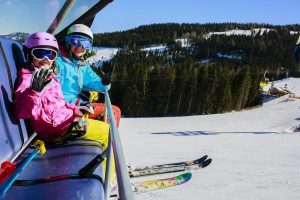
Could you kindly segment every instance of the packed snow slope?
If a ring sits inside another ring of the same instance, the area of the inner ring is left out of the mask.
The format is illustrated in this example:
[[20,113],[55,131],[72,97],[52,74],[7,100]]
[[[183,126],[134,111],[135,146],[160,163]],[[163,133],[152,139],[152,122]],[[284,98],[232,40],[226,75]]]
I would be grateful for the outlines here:
[[[300,199],[300,134],[292,131],[300,124],[300,99],[281,98],[268,102],[261,107],[250,110],[220,114],[183,117],[148,118],[122,118],[119,130],[126,161],[131,165],[139,166],[164,163],[194,159],[207,154],[213,159],[211,165],[201,170],[192,171],[193,176],[191,180],[183,185],[142,194],[135,195],[135,199],[140,200],[150,199],[177,200],[196,200],[200,199],[211,200],[246,200],[261,199],[291,200]],[[276,82],[284,86],[286,84],[300,97],[298,88],[300,79],[291,78]],[[178,173],[132,179],[132,181],[169,177]]]

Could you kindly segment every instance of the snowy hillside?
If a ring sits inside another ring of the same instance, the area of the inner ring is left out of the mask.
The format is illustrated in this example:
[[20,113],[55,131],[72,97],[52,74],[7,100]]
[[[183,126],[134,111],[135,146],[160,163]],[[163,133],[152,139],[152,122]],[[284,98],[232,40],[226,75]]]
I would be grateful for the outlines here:
[[102,62],[108,61],[114,57],[120,49],[119,48],[115,48],[97,47],[93,47],[93,51],[95,54],[87,59],[87,62],[91,64],[93,63],[97,66],[101,66]]
[[167,47],[164,45],[156,45],[158,46],[153,46],[140,49],[143,51],[148,51],[157,52],[161,53],[165,51]]
[[[212,164],[203,170],[192,171],[193,177],[188,183],[179,186],[134,196],[138,200],[147,199],[180,200],[184,199],[195,200],[201,199],[212,200],[239,200],[268,199],[285,200],[300,199],[300,134],[291,131],[300,124],[300,100],[294,99],[283,99],[252,110],[222,114],[183,117],[163,118],[122,118],[119,130],[127,162],[135,166],[155,164],[194,159],[207,153],[213,160]],[[300,96],[299,83],[300,79],[290,78],[274,83],[276,87],[287,85],[296,95]],[[158,176],[134,179],[132,181],[169,177],[175,174],[167,174]]]
[[264,33],[268,33],[270,31],[274,31],[274,30],[266,28],[256,28],[252,30],[245,30],[235,29],[222,32],[211,32],[203,37],[205,37],[207,39],[211,37],[213,35],[224,35],[228,36],[233,35],[241,35],[250,36],[254,36],[258,34],[263,35]]
[[[272,31],[276,31],[274,29],[266,28],[256,28],[249,30],[242,30],[237,28],[231,30],[220,32],[210,32],[207,34],[202,36],[206,39],[209,39],[211,36],[216,35],[224,35],[228,36],[235,35],[256,36],[257,34],[262,35],[266,33],[266,34]],[[110,48],[98,47],[94,47],[93,50],[96,54],[95,56],[91,57],[88,61],[90,64],[95,63],[97,67],[98,66],[104,61],[108,61],[109,60],[117,53],[120,48]],[[169,49],[168,48],[165,44],[159,44],[157,45],[148,46],[140,49],[143,51],[149,51],[161,53]],[[193,42],[191,38],[176,38],[175,41],[177,43],[182,47],[184,48],[188,48],[192,46]],[[224,54],[220,52],[216,55],[219,57],[234,59],[241,59],[242,55],[238,54],[228,55],[229,54]],[[290,31],[290,34],[298,34],[298,32],[296,31]],[[204,60],[200,62],[209,62],[209,60]]]
[[15,32],[17,33],[13,33],[5,35],[0,35],[1,36],[14,40],[19,41],[23,41],[21,42],[25,41],[29,34],[27,33]]

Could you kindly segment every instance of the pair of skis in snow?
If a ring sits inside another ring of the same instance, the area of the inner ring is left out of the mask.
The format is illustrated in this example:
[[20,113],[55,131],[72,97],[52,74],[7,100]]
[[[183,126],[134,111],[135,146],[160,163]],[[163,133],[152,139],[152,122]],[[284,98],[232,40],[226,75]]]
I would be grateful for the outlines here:
[[195,160],[188,161],[182,162],[170,163],[168,164],[156,165],[141,167],[133,167],[129,166],[129,176],[132,177],[146,176],[153,175],[177,172],[194,170],[206,167],[207,166],[211,163],[212,159],[206,155],[202,157]]
[[161,189],[179,185],[183,184],[190,180],[192,176],[191,172],[186,172],[185,171],[195,170],[204,168],[208,166],[213,160],[206,155],[198,159],[189,161],[172,163],[159,165],[155,165],[143,167],[135,168],[129,167],[129,173],[130,177],[136,177],[154,175],[162,174],[167,173],[181,172],[185,172],[177,176],[168,178],[151,180],[132,183],[134,193],[142,193]]

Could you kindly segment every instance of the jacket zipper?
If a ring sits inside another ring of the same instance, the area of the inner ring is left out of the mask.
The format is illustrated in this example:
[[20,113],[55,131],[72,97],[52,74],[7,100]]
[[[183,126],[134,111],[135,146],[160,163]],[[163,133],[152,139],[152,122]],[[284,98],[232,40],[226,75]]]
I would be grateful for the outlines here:
[[79,95],[81,91],[80,88],[80,74],[79,67],[80,67],[77,63],[78,74],[77,72],[78,76],[78,95]]

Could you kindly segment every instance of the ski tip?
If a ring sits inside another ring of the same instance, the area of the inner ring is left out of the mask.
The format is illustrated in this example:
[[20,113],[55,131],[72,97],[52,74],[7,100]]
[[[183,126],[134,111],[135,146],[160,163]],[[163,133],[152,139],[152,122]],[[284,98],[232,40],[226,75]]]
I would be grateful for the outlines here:
[[211,164],[212,160],[211,158],[210,158],[206,160],[201,164],[202,168],[204,168]]
[[199,159],[198,158],[199,163],[203,162],[204,161],[208,158],[208,155],[204,155],[204,156]]
[[197,164],[200,164],[205,161],[208,157],[208,155],[206,155],[202,156],[202,157],[197,159],[193,161],[191,162],[193,163],[187,163],[191,165]]
[[181,179],[184,179],[186,181],[190,180],[192,177],[192,173],[190,172],[186,172],[188,173],[185,173],[178,176],[183,178]]

